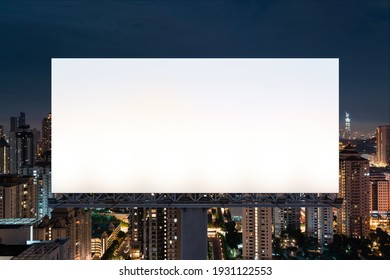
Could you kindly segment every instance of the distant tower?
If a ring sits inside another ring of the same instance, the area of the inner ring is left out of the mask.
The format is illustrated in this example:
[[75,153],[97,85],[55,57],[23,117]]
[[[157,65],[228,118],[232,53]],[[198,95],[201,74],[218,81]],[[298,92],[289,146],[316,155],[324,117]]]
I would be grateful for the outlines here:
[[45,117],[42,121],[42,150],[43,152],[50,151],[51,149],[51,113],[49,113],[47,117]]
[[346,112],[345,122],[345,126],[344,137],[346,139],[350,139],[351,134],[350,119],[349,114],[350,113]]
[[8,174],[9,172],[10,154],[10,147],[6,140],[2,137],[0,137],[0,174]]
[[10,120],[10,131],[16,131],[18,128],[26,125],[26,117],[24,112],[20,112],[20,116],[18,117],[11,117]]
[[25,114],[21,112],[19,117],[11,117],[11,130],[9,135],[10,157],[10,173],[15,174],[21,174],[21,168],[26,166],[30,167],[34,166],[35,162],[35,158],[37,150],[37,143],[39,136],[39,132],[35,129],[30,129],[29,125],[25,123],[26,121]]

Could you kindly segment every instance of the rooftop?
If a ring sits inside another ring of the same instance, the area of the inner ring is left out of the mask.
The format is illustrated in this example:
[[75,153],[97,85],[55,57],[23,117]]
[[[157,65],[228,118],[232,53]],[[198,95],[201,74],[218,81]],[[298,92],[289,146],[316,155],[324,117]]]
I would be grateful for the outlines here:
[[0,139],[0,147],[9,147],[9,145],[6,140],[2,137]]
[[38,221],[38,219],[36,218],[2,218],[4,219],[0,219],[0,226],[2,226],[4,228],[15,226],[12,228],[17,228],[22,226],[25,225],[31,225]]
[[360,153],[355,150],[355,147],[350,144],[352,143],[348,143],[339,153],[339,156],[340,160],[347,161],[368,161],[366,158],[362,157]]
[[5,187],[18,185],[23,184],[28,184],[33,178],[32,176],[28,176],[13,174],[1,174],[0,177],[0,186],[4,186]]
[[14,257],[13,260],[33,260],[44,259],[45,256],[50,253],[57,249],[60,246],[68,242],[68,239],[55,239],[57,240],[46,242],[36,243],[32,244],[29,248],[23,251]]
[[31,245],[4,245],[0,244],[0,256],[10,256],[12,257],[17,255],[21,253],[27,249]]

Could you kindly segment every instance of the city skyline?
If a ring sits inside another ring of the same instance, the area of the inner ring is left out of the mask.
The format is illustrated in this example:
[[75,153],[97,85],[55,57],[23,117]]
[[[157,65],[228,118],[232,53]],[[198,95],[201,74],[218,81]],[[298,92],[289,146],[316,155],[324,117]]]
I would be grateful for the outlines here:
[[[367,139],[371,137],[376,134],[377,128],[381,126],[385,126],[389,125],[389,122],[381,123],[375,123],[361,122],[360,125],[368,128],[359,130],[354,129],[354,122],[350,120],[350,137],[346,138],[344,137],[345,123],[345,113],[348,113],[350,117],[352,115],[348,112],[344,112],[340,118],[342,118],[339,123],[339,129],[340,139]],[[21,113],[25,113],[29,120],[27,123],[31,129],[37,129],[42,135],[42,122],[47,116],[52,114],[51,111],[44,113],[37,119],[31,119],[27,111],[15,110],[15,113],[3,122],[0,122],[0,126],[5,137],[9,135],[10,129],[11,125],[10,125],[12,117],[17,116]],[[362,135],[365,138],[361,138]]]
[[[131,199],[126,202],[124,193],[120,203],[109,202],[109,194],[101,194],[104,202],[103,209],[99,201],[89,202],[90,194],[66,201],[61,200],[59,194],[52,194],[50,157],[33,156],[24,150],[16,147],[47,146],[51,150],[50,138],[36,142],[37,137],[26,125],[29,117],[22,112],[19,117],[12,117],[11,145],[3,145],[4,150],[10,149],[10,162],[15,174],[9,173],[6,167],[4,174],[0,174],[0,229],[4,248],[0,248],[0,256],[12,259],[113,259],[291,259],[387,259],[389,255],[387,243],[378,246],[378,239],[389,238],[390,224],[390,167],[379,167],[361,156],[350,143],[339,147],[339,192],[337,196],[330,194],[286,194],[290,202],[283,201],[283,195],[270,204],[263,204],[266,195],[259,201],[241,205],[242,215],[231,209],[250,198],[253,194],[232,194],[235,198],[214,194],[199,194],[200,201],[176,200],[189,194],[138,194],[137,200]],[[41,122],[50,136],[51,114]],[[389,151],[390,141],[384,139],[382,150]],[[294,205],[289,195],[295,196],[299,203]],[[46,253],[55,248],[57,253],[51,256]],[[339,209],[335,208],[340,201],[342,197],[342,203]],[[340,254],[339,245],[346,248]],[[319,201],[312,204],[310,198]],[[142,203],[151,201],[148,207]],[[153,201],[157,196],[164,199]],[[258,202],[261,206],[251,207]],[[201,202],[203,208],[197,208]],[[383,153],[378,149],[378,156]],[[113,203],[111,207],[106,203]]]

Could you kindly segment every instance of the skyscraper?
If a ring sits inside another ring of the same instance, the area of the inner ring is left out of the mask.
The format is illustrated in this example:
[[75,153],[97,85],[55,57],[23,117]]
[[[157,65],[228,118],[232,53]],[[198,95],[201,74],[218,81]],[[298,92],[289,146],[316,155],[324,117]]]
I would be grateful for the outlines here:
[[386,215],[390,210],[390,181],[386,178],[385,174],[370,174],[371,192],[370,191],[371,199],[371,211],[379,214],[380,215]]
[[344,135],[344,139],[351,139],[351,123],[350,123],[351,121],[349,115],[349,114],[347,111],[345,114],[346,118],[345,116],[345,124]]
[[25,166],[33,166],[35,155],[35,151],[36,151],[34,143],[34,137],[32,132],[26,129],[18,129],[18,131],[10,131],[10,172],[13,174],[21,174],[21,168]]
[[243,208],[242,219],[242,225],[243,235],[242,239],[243,245],[243,259],[261,260],[272,259],[272,230],[271,226],[272,214],[272,208],[266,208],[249,207]]
[[133,259],[139,259],[142,257],[143,251],[143,237],[144,239],[143,228],[144,212],[143,208],[139,208],[135,207],[136,208],[131,208],[129,211],[128,222],[129,226],[128,231],[128,236],[130,244],[130,258]]
[[280,237],[283,230],[284,231],[288,229],[288,228],[293,229],[299,230],[300,228],[300,208],[286,207],[283,208],[275,207],[273,208],[272,209],[272,219],[273,235],[276,237]]
[[180,209],[170,208],[135,208],[130,209],[129,220],[129,230],[131,257],[135,259],[139,258],[153,260],[174,260],[181,259],[181,243],[180,236],[181,220]]
[[38,218],[41,219],[45,216],[50,216],[50,210],[48,206],[48,198],[52,198],[51,187],[51,167],[50,163],[44,162],[38,162],[36,166],[32,167],[22,167],[21,171],[23,175],[33,176],[33,182],[37,189],[38,195],[38,201],[37,210]]
[[33,177],[28,176],[10,175],[0,175],[0,218],[36,218],[37,214],[36,212],[38,200],[37,195],[37,191],[36,187],[33,183]]
[[9,173],[10,153],[10,149],[9,145],[4,138],[0,137],[0,174],[7,174]]
[[333,240],[333,212],[331,207],[308,207],[305,211],[305,216],[306,236],[317,239],[319,246],[323,247],[329,245]]
[[381,165],[385,166],[389,164],[390,154],[390,125],[382,125],[384,126],[379,126],[376,131],[377,143],[377,163]]
[[144,213],[143,229],[144,237],[144,244],[143,253],[144,259],[155,260],[171,260],[180,259],[180,225],[180,218],[179,216],[180,210],[169,208],[145,208]]
[[4,135],[4,126],[2,125],[0,125],[0,137],[1,139]]
[[41,145],[43,153],[51,150],[51,113],[49,113],[47,117],[45,117],[42,121],[42,145]]
[[37,129],[30,129],[29,125],[24,125],[20,126],[15,130],[10,132],[9,138],[10,150],[10,173],[17,174],[21,174],[21,168],[26,166],[30,167],[34,166],[36,158],[37,150],[37,144],[39,136]]
[[339,160],[339,197],[344,198],[341,208],[338,209],[337,214],[337,233],[351,237],[356,237],[358,238],[367,237],[369,233],[370,209],[370,193],[369,170],[369,161],[361,156],[349,143],[344,149],[340,151]]
[[16,131],[18,128],[26,125],[26,119],[25,114],[24,112],[20,112],[20,116],[18,117],[11,117],[10,120],[10,131]]

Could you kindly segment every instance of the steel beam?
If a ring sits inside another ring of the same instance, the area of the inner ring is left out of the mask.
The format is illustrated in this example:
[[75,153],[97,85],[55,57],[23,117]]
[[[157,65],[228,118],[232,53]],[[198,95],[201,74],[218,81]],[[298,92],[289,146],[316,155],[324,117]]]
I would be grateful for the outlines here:
[[296,193],[285,194],[273,193],[63,193],[59,194],[54,194],[54,198],[49,198],[49,208],[64,208],[68,207],[81,208],[128,208],[133,207],[156,208],[200,208],[223,207],[333,207],[340,208],[343,200],[337,197],[337,194],[322,194],[312,193],[310,194]]

